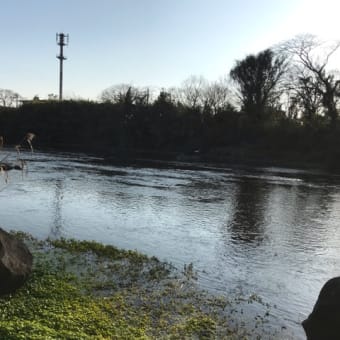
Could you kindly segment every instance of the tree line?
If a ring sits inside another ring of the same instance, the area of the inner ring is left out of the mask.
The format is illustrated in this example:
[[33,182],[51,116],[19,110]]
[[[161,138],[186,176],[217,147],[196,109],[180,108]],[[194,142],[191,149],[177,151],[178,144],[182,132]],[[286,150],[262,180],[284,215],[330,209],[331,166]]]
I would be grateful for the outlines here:
[[62,149],[100,152],[106,154],[124,154],[128,151],[142,150],[156,153],[159,157],[173,153],[198,154],[217,159],[233,159],[234,150],[241,150],[236,158],[240,158],[242,153],[248,158],[253,152],[266,158],[275,157],[294,157],[319,162],[325,161],[337,163],[337,145],[340,140],[338,123],[339,117],[340,79],[336,71],[329,70],[329,61],[339,47],[339,43],[322,43],[314,36],[304,35],[236,61],[227,78],[210,83],[202,77],[191,76],[178,88],[163,89],[159,92],[124,84],[113,86],[102,91],[99,101],[93,102],[77,100],[59,102],[55,100],[25,102],[22,106],[14,105],[17,94],[12,95],[11,105],[4,105],[1,99],[7,94],[0,91],[0,134],[6,137],[9,143],[17,143],[15,138],[29,131],[36,133],[38,145]]

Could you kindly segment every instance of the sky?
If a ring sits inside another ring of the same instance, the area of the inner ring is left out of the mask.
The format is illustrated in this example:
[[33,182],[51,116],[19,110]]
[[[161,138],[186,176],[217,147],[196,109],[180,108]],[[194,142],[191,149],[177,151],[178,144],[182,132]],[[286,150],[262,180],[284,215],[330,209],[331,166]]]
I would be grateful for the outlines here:
[[50,93],[59,94],[59,62],[56,57],[59,51],[56,41],[56,33],[69,34],[69,45],[63,50],[67,59],[64,63],[64,98],[97,100],[104,89],[116,84],[127,83],[137,86],[156,88],[167,88],[179,85],[191,75],[202,76],[211,81],[227,76],[235,61],[243,59],[246,55],[258,52],[282,41],[293,38],[297,34],[311,33],[328,40],[340,39],[339,20],[340,0],[129,0],[0,0],[0,88],[11,89],[28,100],[37,95],[43,100]]

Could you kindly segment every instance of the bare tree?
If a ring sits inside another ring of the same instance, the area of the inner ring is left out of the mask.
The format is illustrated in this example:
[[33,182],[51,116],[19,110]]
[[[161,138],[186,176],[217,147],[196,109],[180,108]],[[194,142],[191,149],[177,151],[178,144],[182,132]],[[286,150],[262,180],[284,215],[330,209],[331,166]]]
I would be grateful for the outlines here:
[[21,96],[17,93],[11,90],[7,89],[0,89],[0,106],[7,107],[17,107],[21,98]]
[[210,108],[215,115],[218,111],[222,109],[229,103],[230,93],[226,79],[221,79],[207,84],[203,90],[203,97],[204,105]]
[[53,101],[54,100],[58,100],[58,95],[51,93],[49,94],[48,95],[48,100]]
[[166,89],[162,88],[161,93],[162,91],[167,93],[171,99],[172,103],[177,104],[182,103],[183,105],[183,92],[182,88],[173,86],[173,87],[168,88]]
[[295,112],[294,117],[292,117],[296,119],[302,116],[303,119],[306,124],[311,124],[316,118],[322,114],[322,110],[323,106],[322,101],[322,97],[318,89],[320,84],[317,84],[317,80],[307,76],[299,76],[294,82],[290,83],[295,85],[291,87],[290,96],[289,113]]
[[329,60],[340,47],[340,42],[330,43],[322,42],[313,35],[301,35],[283,43],[280,48],[281,52],[289,56],[292,67],[293,78],[295,78],[294,84],[297,97],[303,104],[303,107],[312,114],[317,112],[317,106],[321,104],[324,110],[324,114],[329,117],[331,125],[335,128],[338,115],[338,105],[340,97],[340,80],[336,73],[328,70]]
[[185,80],[184,80],[180,88],[171,88],[167,90],[171,95],[174,102],[178,102],[189,107],[199,109],[203,109],[204,107],[208,107],[215,113],[226,105],[228,98],[230,94],[227,83],[226,79],[221,79],[217,81],[209,82],[202,76],[191,76]]
[[150,103],[150,96],[151,96],[149,88],[138,88],[129,84],[117,84],[119,85],[114,85],[102,91],[100,95],[100,100],[104,102],[119,103],[126,103],[128,102],[132,104],[144,104],[146,105]]
[[204,77],[200,76],[191,76],[183,81],[182,85],[179,92],[180,97],[179,101],[183,104],[193,108],[198,108],[203,107],[204,103],[204,92],[207,86],[207,81]]
[[119,85],[114,85],[109,87],[102,91],[100,95],[100,100],[104,102],[119,103],[123,103],[130,88],[130,94],[132,91],[133,86],[129,84],[117,84]]

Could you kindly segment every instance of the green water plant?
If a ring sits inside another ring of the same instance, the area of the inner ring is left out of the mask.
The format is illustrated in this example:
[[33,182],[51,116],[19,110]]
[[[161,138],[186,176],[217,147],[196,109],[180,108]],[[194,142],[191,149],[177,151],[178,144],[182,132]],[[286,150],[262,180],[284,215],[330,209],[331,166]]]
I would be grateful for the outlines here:
[[63,239],[40,241],[29,235],[20,232],[15,235],[24,240],[34,256],[33,272],[28,282],[14,294],[0,297],[0,339],[16,340],[21,339],[29,340],[46,339],[157,339],[234,339],[261,338],[261,330],[259,326],[258,335],[247,332],[244,327],[232,326],[235,316],[230,314],[230,302],[226,298],[213,296],[197,288],[195,280],[189,274],[194,273],[192,264],[186,266],[186,272],[177,271],[172,265],[164,263],[153,257],[148,257],[135,251],[128,251],[90,241],[80,241]]

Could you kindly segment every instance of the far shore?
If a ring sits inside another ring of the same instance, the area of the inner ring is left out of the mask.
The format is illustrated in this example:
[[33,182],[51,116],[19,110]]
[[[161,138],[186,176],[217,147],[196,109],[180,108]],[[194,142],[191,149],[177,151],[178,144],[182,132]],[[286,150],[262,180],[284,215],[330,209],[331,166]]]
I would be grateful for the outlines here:
[[293,169],[336,174],[340,174],[340,158],[324,153],[317,152],[313,153],[303,153],[296,151],[278,153],[266,148],[261,148],[249,146],[233,147],[228,147],[209,150],[196,150],[185,152],[168,152],[140,149],[112,148],[98,147],[94,146],[89,148],[85,148],[80,145],[57,145],[53,147],[48,147],[36,148],[39,150],[49,152],[63,152],[76,154],[79,153],[95,157],[106,163],[117,165],[147,166],[160,168],[165,167],[177,168],[191,170],[211,169],[216,170],[227,168],[258,167],[272,167]]

